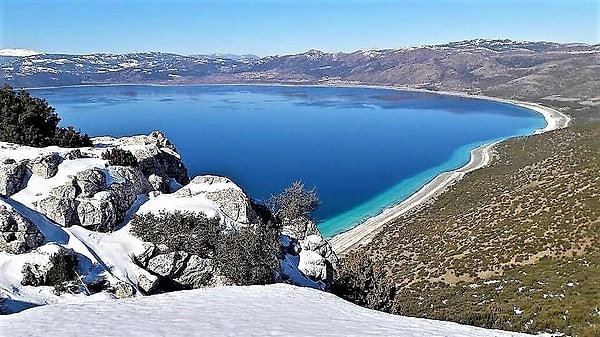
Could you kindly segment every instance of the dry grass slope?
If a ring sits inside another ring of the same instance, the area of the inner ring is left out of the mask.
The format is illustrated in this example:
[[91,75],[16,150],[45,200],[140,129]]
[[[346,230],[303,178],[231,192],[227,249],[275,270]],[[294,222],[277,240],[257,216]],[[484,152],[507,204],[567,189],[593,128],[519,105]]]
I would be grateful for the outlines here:
[[432,204],[405,215],[386,227],[366,248],[368,255],[382,259],[397,288],[393,301],[392,312],[456,321],[471,324],[530,332],[557,331],[584,336],[600,336],[600,124],[590,124],[551,132],[543,135],[510,140],[499,145],[492,165],[468,175],[442,195]]

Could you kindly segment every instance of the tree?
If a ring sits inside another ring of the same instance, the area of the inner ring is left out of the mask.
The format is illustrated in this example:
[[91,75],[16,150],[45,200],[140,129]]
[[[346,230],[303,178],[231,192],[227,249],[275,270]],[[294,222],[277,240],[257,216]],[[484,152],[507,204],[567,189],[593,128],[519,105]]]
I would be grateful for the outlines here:
[[271,196],[269,202],[272,213],[283,222],[293,222],[296,220],[311,220],[311,213],[319,207],[320,203],[318,195],[315,188],[307,190],[301,181],[294,181],[289,187],[285,188],[283,192],[276,196]]
[[5,85],[0,88],[0,141],[10,142],[25,145],[39,147],[55,145],[75,147],[84,146],[91,146],[92,144],[88,136],[77,131],[71,127],[67,128],[60,128],[56,125],[60,122],[60,118],[56,113],[54,108],[48,104],[46,100],[39,98],[32,97],[27,91],[23,90],[16,91],[8,85]]

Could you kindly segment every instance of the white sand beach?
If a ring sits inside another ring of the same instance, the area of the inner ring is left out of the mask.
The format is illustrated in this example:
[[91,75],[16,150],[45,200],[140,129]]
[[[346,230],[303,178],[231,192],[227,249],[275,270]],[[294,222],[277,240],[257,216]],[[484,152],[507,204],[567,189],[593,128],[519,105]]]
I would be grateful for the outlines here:
[[[368,243],[387,223],[414,208],[439,195],[450,185],[461,179],[467,173],[488,165],[491,159],[491,150],[497,142],[480,146],[472,150],[470,160],[467,164],[455,170],[441,173],[431,181],[404,201],[383,211],[379,214],[365,220],[352,229],[337,235],[328,241],[338,255],[342,256],[354,248]],[[490,100],[507,103],[530,109],[543,115],[547,123],[546,127],[538,130],[533,134],[538,134],[562,128],[567,127],[571,121],[570,117],[556,110],[534,103],[515,101],[477,95],[471,95],[462,93],[419,90],[407,88],[385,87],[384,88],[401,90],[427,92],[439,94]],[[373,88],[383,88],[378,86]]]

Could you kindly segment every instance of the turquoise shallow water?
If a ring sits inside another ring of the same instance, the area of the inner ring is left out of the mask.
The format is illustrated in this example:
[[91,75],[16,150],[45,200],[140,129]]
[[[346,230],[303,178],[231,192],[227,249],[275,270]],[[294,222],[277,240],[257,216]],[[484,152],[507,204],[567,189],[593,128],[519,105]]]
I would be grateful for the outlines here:
[[366,217],[377,214],[383,209],[404,199],[442,172],[455,169],[468,162],[470,150],[482,144],[515,136],[530,134],[546,124],[542,116],[529,110],[507,104],[482,100],[384,89],[364,88],[270,86],[216,86],[122,86],[76,87],[32,90],[34,95],[46,98],[57,110],[65,125],[71,124],[93,136],[104,135],[119,136],[146,133],[159,128],[176,144],[191,174],[218,174],[230,177],[255,198],[264,199],[280,191],[295,180],[302,180],[308,187],[315,186],[319,192],[322,204],[315,216],[324,235],[330,236],[348,229]]

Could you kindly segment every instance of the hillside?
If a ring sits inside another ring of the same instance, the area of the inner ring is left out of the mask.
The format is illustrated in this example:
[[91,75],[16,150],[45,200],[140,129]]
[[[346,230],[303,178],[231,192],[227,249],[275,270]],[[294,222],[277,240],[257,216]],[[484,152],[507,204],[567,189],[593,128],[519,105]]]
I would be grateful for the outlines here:
[[575,117],[586,120],[598,118],[598,114],[588,112],[600,104],[600,65],[600,45],[566,44],[547,42],[520,42],[508,40],[491,40],[477,39],[437,45],[375,50],[361,50],[350,53],[327,53],[315,50],[295,55],[271,56],[264,57],[221,55],[197,55],[187,56],[154,52],[117,55],[109,54],[74,55],[42,54],[23,57],[0,58],[0,75],[10,84],[16,87],[34,87],[91,84],[165,84],[242,83],[339,84],[345,85],[362,84],[388,85],[433,90],[448,90],[513,99],[536,101],[558,108],[568,108]]
[[575,126],[541,135],[509,140],[498,145],[491,166],[470,173],[440,196],[435,202],[408,213],[389,224],[366,246],[348,256],[342,276],[350,283],[372,277],[376,285],[366,283],[356,288],[366,290],[366,305],[400,314],[454,321],[481,326],[528,332],[559,331],[569,335],[596,336],[600,333],[600,195],[600,124],[590,124],[583,126]]

